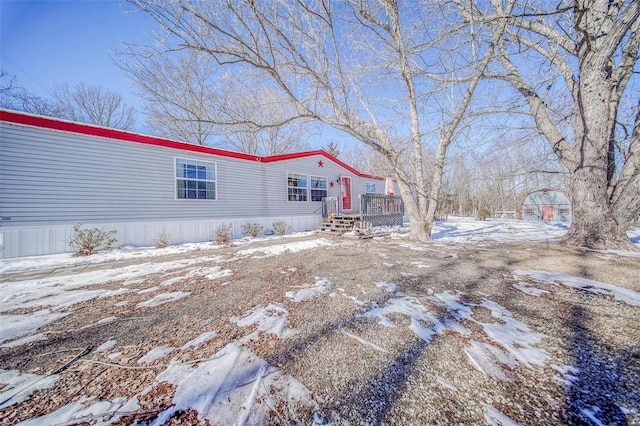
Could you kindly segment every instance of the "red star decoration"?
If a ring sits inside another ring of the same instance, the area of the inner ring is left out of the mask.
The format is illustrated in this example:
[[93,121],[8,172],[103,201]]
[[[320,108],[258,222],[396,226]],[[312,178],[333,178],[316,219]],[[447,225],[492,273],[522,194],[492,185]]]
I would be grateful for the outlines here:
[[324,164],[321,159],[319,162],[318,160],[318,165],[319,167],[323,167]]
[[329,182],[330,189],[331,188],[335,187],[334,186],[334,184],[332,180],[331,182]]

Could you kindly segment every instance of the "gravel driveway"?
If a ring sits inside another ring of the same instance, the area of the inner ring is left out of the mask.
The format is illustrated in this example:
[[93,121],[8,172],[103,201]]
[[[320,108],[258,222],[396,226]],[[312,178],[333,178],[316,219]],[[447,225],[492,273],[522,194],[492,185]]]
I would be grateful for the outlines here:
[[[37,328],[38,339],[0,349],[0,383],[10,384],[0,394],[0,425],[36,418],[36,424],[128,424],[145,421],[154,424],[225,424],[231,420],[241,423],[302,424],[491,424],[496,425],[603,424],[640,425],[640,259],[567,248],[553,243],[526,242],[457,244],[415,243],[400,235],[364,240],[315,236],[288,241],[276,240],[240,247],[233,246],[191,255],[184,259],[155,259],[151,262],[107,268],[67,276],[58,270],[55,278],[30,276],[28,281],[51,286],[53,308],[30,302],[12,305],[0,318],[7,325],[11,318],[58,313],[58,318]],[[242,366],[251,366],[258,377],[233,376]],[[21,396],[11,396],[11,388],[24,390]],[[213,381],[226,384],[210,389]],[[206,375],[209,384],[197,384]]]

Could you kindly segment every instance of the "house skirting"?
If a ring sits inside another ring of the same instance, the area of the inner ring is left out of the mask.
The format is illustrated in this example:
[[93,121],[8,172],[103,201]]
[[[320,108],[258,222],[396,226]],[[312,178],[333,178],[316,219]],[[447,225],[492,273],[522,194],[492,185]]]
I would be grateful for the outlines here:
[[[105,231],[116,230],[117,241],[112,247],[126,246],[143,247],[154,246],[156,238],[162,233],[168,234],[170,245],[194,242],[203,242],[215,240],[215,231],[222,225],[232,224],[234,238],[244,238],[242,226],[248,223],[257,223],[263,226],[263,233],[273,230],[273,222],[284,221],[291,227],[291,232],[298,232],[318,229],[323,221],[321,215],[305,215],[303,216],[202,220],[186,220],[96,223],[83,223],[81,228],[98,228]],[[34,256],[72,252],[69,242],[72,236],[74,224],[66,225],[30,226],[0,227],[0,259],[7,259],[28,256]]]

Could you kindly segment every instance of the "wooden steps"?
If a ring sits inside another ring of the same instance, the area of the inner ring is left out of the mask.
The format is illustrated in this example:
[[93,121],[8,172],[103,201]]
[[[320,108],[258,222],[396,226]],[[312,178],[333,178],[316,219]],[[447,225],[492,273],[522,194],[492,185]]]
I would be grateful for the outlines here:
[[372,238],[371,234],[372,228],[371,224],[362,221],[361,215],[354,215],[339,214],[330,216],[326,222],[324,222],[318,232],[333,234],[331,235],[342,235],[348,232],[355,232],[359,238]]

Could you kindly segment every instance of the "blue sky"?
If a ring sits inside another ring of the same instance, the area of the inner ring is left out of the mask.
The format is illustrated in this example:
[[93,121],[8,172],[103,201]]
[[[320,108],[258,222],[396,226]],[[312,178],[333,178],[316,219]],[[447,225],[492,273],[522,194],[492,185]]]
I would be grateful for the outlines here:
[[[148,17],[140,13],[125,12],[133,7],[120,0],[0,0],[0,66],[5,72],[18,78],[18,82],[30,92],[45,97],[50,97],[53,88],[64,83],[73,86],[78,83],[100,86],[114,91],[122,95],[126,103],[139,111],[141,107],[134,90],[116,64],[113,51],[122,48],[122,42],[153,43],[152,38],[147,36],[156,24]],[[332,140],[342,144],[351,144],[354,138],[322,125],[321,134],[310,136],[311,149],[320,149]],[[138,113],[136,124],[133,130],[141,133],[154,134],[146,127],[142,114]]]
[[[122,42],[147,41],[146,33],[150,31],[151,20],[140,14],[123,13],[126,7],[120,0],[87,1],[14,1],[0,0],[0,65],[5,72],[17,76],[19,83],[31,92],[47,97],[56,85],[68,83],[72,86],[81,82],[110,89],[123,95],[127,104],[138,108],[139,104],[123,73],[117,66],[113,58],[113,52],[121,46]],[[141,116],[138,121],[143,125]]]

